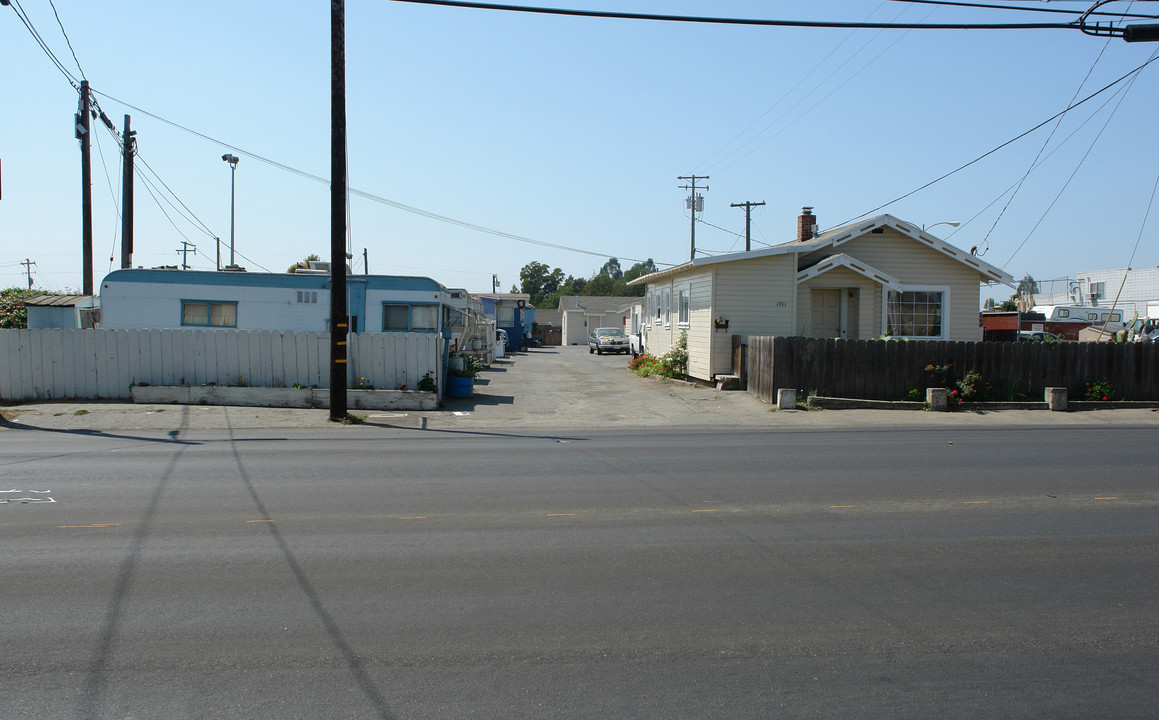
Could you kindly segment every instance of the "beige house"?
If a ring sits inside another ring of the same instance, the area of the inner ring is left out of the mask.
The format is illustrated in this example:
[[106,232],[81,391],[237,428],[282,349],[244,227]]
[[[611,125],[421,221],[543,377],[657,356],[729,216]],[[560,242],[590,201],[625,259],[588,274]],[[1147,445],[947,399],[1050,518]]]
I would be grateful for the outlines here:
[[627,320],[630,316],[630,303],[639,302],[640,298],[612,296],[561,296],[559,302],[558,309],[562,316],[562,345],[587,345],[589,332],[599,327],[622,327],[628,333]]
[[1002,283],[1013,287],[1013,278],[1007,273],[891,215],[882,215],[815,236],[816,218],[807,207],[798,220],[798,240],[768,248],[699,259],[633,280],[629,285],[645,284],[643,333],[646,350],[659,355],[674,345],[682,332],[688,332],[689,376],[707,381],[732,372],[731,344],[733,335],[799,336],[869,340],[887,334],[898,337],[963,341],[982,339],[979,317],[980,283]]

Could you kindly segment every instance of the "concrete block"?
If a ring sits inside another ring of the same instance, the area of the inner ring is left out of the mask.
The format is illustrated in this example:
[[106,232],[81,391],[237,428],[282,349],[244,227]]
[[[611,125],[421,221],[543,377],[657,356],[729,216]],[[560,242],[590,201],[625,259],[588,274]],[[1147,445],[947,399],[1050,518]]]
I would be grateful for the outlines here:
[[929,405],[931,411],[948,411],[948,403],[949,391],[945,388],[926,388],[926,401]]
[[796,408],[796,389],[782,389],[777,389],[777,410],[791,410]]
[[1068,396],[1067,389],[1063,387],[1047,387],[1045,390],[1045,400],[1050,411],[1067,411],[1067,406]]
[[723,391],[736,391],[745,389],[739,376],[735,375],[718,375],[715,377],[717,389]]

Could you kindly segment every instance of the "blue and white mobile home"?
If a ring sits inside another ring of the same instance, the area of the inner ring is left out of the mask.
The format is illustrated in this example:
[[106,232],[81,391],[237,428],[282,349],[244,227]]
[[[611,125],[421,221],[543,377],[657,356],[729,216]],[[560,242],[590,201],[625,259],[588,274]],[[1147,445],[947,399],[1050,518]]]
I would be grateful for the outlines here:
[[[330,278],[328,274],[301,273],[272,274],[240,272],[193,271],[171,269],[122,269],[108,274],[101,283],[102,329],[236,329],[328,332],[330,304]],[[449,319],[447,288],[428,277],[353,275],[346,277],[351,332],[397,332],[442,333]]]

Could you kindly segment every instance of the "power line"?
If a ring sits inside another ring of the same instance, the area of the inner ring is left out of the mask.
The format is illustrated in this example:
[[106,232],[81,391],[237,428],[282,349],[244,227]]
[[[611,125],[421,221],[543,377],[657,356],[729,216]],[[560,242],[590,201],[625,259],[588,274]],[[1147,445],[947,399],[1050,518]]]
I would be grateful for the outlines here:
[[15,13],[33,37],[42,50],[75,89],[79,91],[79,80],[70,72],[53,52],[36,29],[20,4],[19,0],[10,0]]
[[50,5],[56,18],[56,19],[74,60],[76,63],[82,79],[85,79],[85,74],[74,49],[55,5],[54,0],[49,0]]
[[[467,229],[528,244],[603,258],[617,256],[616,253],[597,252],[545,241],[537,240],[464,221],[412,206],[351,187],[348,192],[352,195],[410,213]],[[93,89],[93,92],[149,117],[217,145],[271,166],[315,182],[329,186],[329,179],[304,171],[214,138],[102,92]],[[633,262],[645,262],[641,259],[619,256],[626,260]],[[662,262],[656,265],[670,265]]]
[[934,24],[912,23],[883,23],[863,22],[761,19],[694,16],[579,10],[575,9],[521,6],[458,0],[387,0],[394,2],[460,8],[608,19],[642,20],[687,23],[825,29],[914,29],[937,30],[977,30],[1080,29],[1076,25],[1069,23],[944,23]]
[[1096,91],[1069,106],[1013,138],[1004,142],[970,161],[917,188],[857,216],[834,226],[839,227],[859,220],[913,195],[977,163],[991,155],[1036,131],[1072,109],[1085,103],[1136,74],[1159,58],[1159,56],[1153,56],[1147,61]]
[[[1074,15],[1076,11],[1057,8],[1031,7],[969,2],[961,2],[950,0],[889,0],[895,2],[904,2],[908,4],[924,4],[944,6],[1021,11],[1040,13],[1050,13]],[[1159,16],[1129,13],[1092,12],[1090,15],[1114,17],[1124,19],[1159,19]],[[1079,0],[1085,4],[1089,0]]]

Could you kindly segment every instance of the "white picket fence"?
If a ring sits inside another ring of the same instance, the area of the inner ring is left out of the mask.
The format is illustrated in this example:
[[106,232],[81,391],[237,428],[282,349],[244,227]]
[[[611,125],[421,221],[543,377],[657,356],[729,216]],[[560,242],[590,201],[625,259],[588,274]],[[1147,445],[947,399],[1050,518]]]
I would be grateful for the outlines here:
[[[128,399],[132,385],[246,385],[256,387],[329,387],[329,333],[308,332],[227,330],[98,330],[46,329],[38,330],[0,330],[0,400],[19,401],[57,399]],[[352,382],[380,389],[414,388],[428,371],[441,388],[441,363],[442,339],[434,334],[404,333],[361,333],[348,337],[348,374]]]

